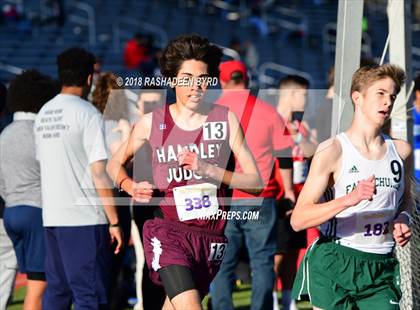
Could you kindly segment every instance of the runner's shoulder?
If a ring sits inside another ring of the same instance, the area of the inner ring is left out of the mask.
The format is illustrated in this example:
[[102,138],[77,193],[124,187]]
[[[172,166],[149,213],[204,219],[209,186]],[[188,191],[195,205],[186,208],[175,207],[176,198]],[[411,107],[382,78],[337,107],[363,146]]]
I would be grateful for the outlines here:
[[239,126],[239,120],[235,114],[235,113],[230,110],[228,108],[224,107],[222,107],[229,110],[227,112],[227,113],[229,125],[231,128],[235,128]]
[[401,158],[403,160],[407,160],[405,159],[409,158],[412,153],[412,148],[410,144],[406,141],[399,139],[391,138],[394,144],[398,154]]
[[342,153],[342,147],[339,141],[336,136],[335,136],[326,140],[319,144],[315,152],[314,157],[312,161],[312,165],[316,164],[320,169],[326,169],[327,172],[335,171],[335,168],[338,168]]

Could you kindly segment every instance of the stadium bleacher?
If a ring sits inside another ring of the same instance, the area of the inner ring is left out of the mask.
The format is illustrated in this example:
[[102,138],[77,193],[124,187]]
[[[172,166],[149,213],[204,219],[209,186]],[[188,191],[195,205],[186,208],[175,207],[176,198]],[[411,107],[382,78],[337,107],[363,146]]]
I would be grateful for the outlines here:
[[[265,62],[272,62],[305,72],[312,76],[313,87],[318,88],[325,87],[326,72],[334,60],[334,52],[323,52],[322,39],[323,28],[329,23],[335,23],[337,18],[337,1],[323,1],[320,5],[315,1],[283,1],[279,4],[275,1],[268,1],[262,15],[269,23],[270,35],[262,36],[248,24],[246,16],[239,20],[229,20],[225,17],[236,10],[234,6],[222,9],[214,3],[221,1],[144,1],[89,0],[76,2],[89,5],[95,14],[94,19],[95,32],[94,37],[95,45],[88,43],[91,38],[88,27],[75,22],[88,19],[87,13],[76,6],[73,1],[66,1],[66,23],[61,27],[54,24],[45,25],[41,27],[33,25],[32,33],[20,33],[15,26],[0,25],[0,65],[9,65],[23,69],[33,67],[55,77],[55,56],[61,51],[69,46],[78,45],[89,49],[102,60],[103,70],[109,70],[121,75],[128,74],[122,63],[122,49],[125,41],[136,32],[163,32],[167,40],[184,33],[197,33],[207,36],[213,42],[226,47],[233,37],[251,41],[255,45],[259,55],[259,66]],[[371,11],[368,7],[364,12],[368,20],[368,32],[372,40],[372,57],[380,58],[387,35],[387,17],[385,11]],[[27,16],[41,15],[39,6],[30,1],[24,4],[24,10]],[[3,69],[0,73],[0,80],[7,82],[14,75]],[[119,48],[115,50],[115,28],[118,24],[120,29]],[[295,36],[291,29],[302,24],[303,34]],[[413,46],[420,46],[420,36],[413,35]]]

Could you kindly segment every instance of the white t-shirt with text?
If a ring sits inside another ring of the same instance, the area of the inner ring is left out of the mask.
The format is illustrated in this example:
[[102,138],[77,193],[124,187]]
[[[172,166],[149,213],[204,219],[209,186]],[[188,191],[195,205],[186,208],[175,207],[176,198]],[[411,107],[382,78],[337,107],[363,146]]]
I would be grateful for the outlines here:
[[64,226],[81,226],[106,224],[107,220],[100,200],[93,183],[90,165],[95,162],[107,159],[107,154],[104,137],[104,128],[102,114],[90,103],[77,96],[65,94],[59,94],[44,105],[36,117],[34,129],[36,145],[36,154],[40,164],[43,207],[43,221],[45,227]]

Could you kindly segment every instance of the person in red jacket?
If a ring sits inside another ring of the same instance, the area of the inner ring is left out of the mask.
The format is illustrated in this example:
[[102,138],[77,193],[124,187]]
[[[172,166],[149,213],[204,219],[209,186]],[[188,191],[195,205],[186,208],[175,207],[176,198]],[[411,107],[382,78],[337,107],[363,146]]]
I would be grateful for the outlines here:
[[[246,66],[238,61],[228,61],[220,64],[220,82],[223,93],[217,104],[228,107],[238,118],[245,133],[246,142],[256,161],[258,169],[264,182],[264,190],[257,196],[248,194],[240,190],[234,190],[231,211],[239,212],[250,211],[259,211],[259,220],[233,219],[227,223],[225,233],[229,240],[229,244],[220,270],[212,284],[212,303],[213,309],[233,309],[232,296],[233,282],[235,275],[235,267],[238,261],[239,251],[244,243],[249,253],[252,272],[252,294],[251,309],[272,309],[273,305],[272,289],[275,278],[273,267],[276,248],[276,227],[277,213],[276,198],[283,192],[285,197],[294,200],[294,194],[292,184],[292,165],[291,154],[293,143],[290,135],[286,133],[287,129],[284,121],[271,105],[253,96],[247,88],[248,80]],[[282,176],[284,186],[280,186],[275,177],[275,164],[276,158],[280,158],[280,172]],[[235,171],[241,172],[242,167],[237,164]]]
[[125,66],[129,69],[135,69],[139,68],[145,62],[150,60],[150,56],[148,54],[147,39],[143,36],[137,33],[133,38],[128,41],[127,42],[124,49],[124,62]]

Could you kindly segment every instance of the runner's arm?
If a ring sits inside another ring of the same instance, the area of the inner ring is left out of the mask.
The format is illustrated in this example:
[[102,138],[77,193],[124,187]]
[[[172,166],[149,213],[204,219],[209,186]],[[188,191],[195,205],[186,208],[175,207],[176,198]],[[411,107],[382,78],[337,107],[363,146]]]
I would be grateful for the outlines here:
[[284,198],[289,199],[293,202],[296,202],[296,198],[294,193],[293,184],[293,169],[291,168],[282,168],[280,165],[279,172],[280,172],[283,183],[284,193]]
[[130,135],[132,127],[128,121],[124,119],[120,119],[117,126],[111,131],[115,132],[120,133],[121,137],[119,140],[112,142],[109,146],[109,150],[111,154],[112,157],[114,154],[119,148],[123,142],[127,140]]
[[404,163],[404,183],[405,189],[402,203],[399,209],[398,214],[405,211],[411,214],[413,203],[413,199],[411,191],[412,180],[413,158],[412,148],[411,148],[410,144],[405,141],[401,140],[394,140],[395,145],[398,153]]
[[246,143],[242,129],[236,116],[231,112],[229,112],[228,116],[230,132],[229,144],[244,173],[239,173],[225,170],[225,169],[211,165],[208,165],[205,174],[214,179],[222,182],[228,185],[232,188],[238,189],[248,193],[257,195],[263,191],[263,185],[255,161]]
[[296,202],[296,198],[294,193],[293,182],[293,148],[295,144],[293,138],[294,131],[295,129],[291,123],[288,127],[285,121],[281,115],[276,113],[273,119],[274,120],[272,137],[273,141],[274,156],[277,157],[279,165],[279,172],[281,176],[281,180],[284,191],[284,198],[289,199],[294,203]]
[[310,128],[308,123],[304,120],[301,124],[308,134],[306,137],[302,138],[302,139],[299,144],[299,146],[303,153],[305,158],[311,158],[314,154],[316,150],[317,145],[315,139],[313,135],[313,129]]
[[132,196],[133,196],[133,189],[134,183],[132,179],[128,177],[127,173],[124,167],[126,163],[132,159],[134,155],[148,139],[150,135],[151,128],[152,112],[143,116],[135,126],[129,137],[119,148],[108,162],[107,166],[107,170],[111,178],[117,186],[121,188]]
[[325,191],[333,182],[334,173],[338,173],[341,166],[341,146],[337,139],[332,138],[320,144],[313,158],[309,174],[292,214],[291,219],[291,224],[294,230],[297,231],[317,226],[327,221],[339,213],[347,208],[355,205],[365,199],[371,199],[374,191],[374,180],[372,175],[368,180],[361,180],[354,191],[346,195],[324,203],[318,203]]
[[[395,240],[398,245],[403,246],[407,244],[412,235],[410,227],[410,222],[412,207],[414,203],[411,191],[412,179],[412,168],[413,158],[412,149],[410,145],[406,141],[400,140],[394,140],[394,143],[397,149],[398,154],[404,162],[405,189],[402,203],[399,207],[396,218],[393,224],[393,235]],[[395,171],[397,174],[398,176],[398,171]]]

